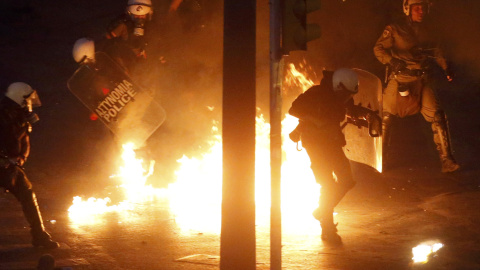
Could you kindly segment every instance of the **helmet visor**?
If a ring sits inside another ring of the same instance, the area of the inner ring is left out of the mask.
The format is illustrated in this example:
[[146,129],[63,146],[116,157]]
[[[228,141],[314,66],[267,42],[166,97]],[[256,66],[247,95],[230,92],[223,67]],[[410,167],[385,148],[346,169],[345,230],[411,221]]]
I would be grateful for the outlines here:
[[151,7],[144,5],[132,5],[128,7],[128,11],[132,14],[141,16],[142,15],[146,15],[150,13],[151,11]]
[[36,91],[34,89],[33,92],[26,96],[24,98],[28,106],[32,108],[35,107],[39,107],[41,106],[41,102],[39,97]]

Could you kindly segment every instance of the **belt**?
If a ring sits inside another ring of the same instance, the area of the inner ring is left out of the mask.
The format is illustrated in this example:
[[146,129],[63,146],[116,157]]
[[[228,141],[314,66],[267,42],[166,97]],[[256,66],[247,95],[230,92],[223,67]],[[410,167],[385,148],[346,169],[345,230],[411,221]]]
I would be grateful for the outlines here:
[[419,77],[424,75],[425,73],[425,71],[421,69],[411,69],[406,68],[399,70],[397,73],[397,75],[403,74],[404,75]]

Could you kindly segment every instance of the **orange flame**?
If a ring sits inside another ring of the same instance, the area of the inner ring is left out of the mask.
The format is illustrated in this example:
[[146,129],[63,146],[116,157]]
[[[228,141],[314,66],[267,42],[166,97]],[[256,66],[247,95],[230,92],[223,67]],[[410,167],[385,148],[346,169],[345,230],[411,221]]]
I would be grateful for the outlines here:
[[[170,208],[174,216],[176,223],[183,232],[198,231],[209,233],[219,233],[221,221],[222,173],[222,141],[217,122],[212,122],[212,138],[210,142],[210,148],[199,157],[189,158],[185,156],[178,160],[180,167],[175,173],[176,181],[165,189],[157,189],[145,185],[146,180],[153,171],[147,172],[142,167],[143,161],[136,158],[133,144],[125,144],[122,156],[124,163],[117,176],[121,181],[120,187],[126,191],[126,199],[116,205],[110,205],[110,198],[99,199],[93,198],[85,199],[75,197],[69,211],[70,219],[78,224],[89,224],[96,221],[96,217],[103,213],[115,211],[120,212],[135,211],[138,204],[147,200],[151,201],[156,198],[168,198]],[[319,233],[318,223],[311,215],[318,202],[320,187],[316,182],[310,168],[310,161],[305,151],[297,151],[296,146],[287,136],[293,130],[298,122],[296,118],[287,115],[282,122],[282,135],[283,141],[284,161],[282,165],[282,214],[284,231],[296,234],[312,234]],[[269,224],[270,198],[270,155],[269,142],[270,126],[265,120],[260,110],[256,119],[256,201],[257,225],[266,228]],[[291,65],[286,78],[304,91],[315,83]],[[213,110],[213,106],[208,109]]]

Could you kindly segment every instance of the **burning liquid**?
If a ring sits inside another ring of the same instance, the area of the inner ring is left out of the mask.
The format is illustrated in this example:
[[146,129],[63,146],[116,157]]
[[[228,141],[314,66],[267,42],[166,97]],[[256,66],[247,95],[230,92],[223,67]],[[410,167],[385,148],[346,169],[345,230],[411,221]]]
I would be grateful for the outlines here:
[[412,249],[413,257],[412,259],[414,263],[427,263],[430,255],[435,253],[439,250],[444,246],[442,243],[430,243],[428,244],[422,244],[417,246]]
[[[157,201],[167,201],[176,223],[182,231],[200,231],[204,233],[219,233],[221,221],[222,173],[222,142],[217,122],[213,122],[211,143],[210,148],[197,158],[189,158],[185,156],[178,160],[180,167],[176,172],[176,181],[165,189],[158,189],[145,185],[147,178],[153,172],[145,170],[143,160],[135,158],[134,145],[126,143],[123,147],[124,151],[122,158],[124,164],[115,177],[119,180],[119,187],[125,192],[125,200],[115,205],[111,205],[111,200],[107,198],[99,199],[95,198],[83,199],[79,197],[75,197],[69,211],[70,218],[76,224],[88,224],[95,223],[102,213],[115,212],[125,216],[124,219],[131,221],[131,212],[138,211],[138,206]],[[310,168],[310,162],[305,150],[297,152],[297,145],[288,138],[288,134],[299,124],[297,119],[287,115],[282,122],[284,154],[282,168],[282,207],[283,231],[295,234],[316,234],[320,232],[318,222],[310,215],[317,206],[320,191],[320,187],[316,182]],[[256,221],[260,228],[269,226],[270,210],[270,147],[269,142],[270,126],[260,113],[256,120],[256,211],[257,217]],[[314,83],[309,80],[292,65],[289,74],[295,78],[286,83],[296,84],[304,91]]]

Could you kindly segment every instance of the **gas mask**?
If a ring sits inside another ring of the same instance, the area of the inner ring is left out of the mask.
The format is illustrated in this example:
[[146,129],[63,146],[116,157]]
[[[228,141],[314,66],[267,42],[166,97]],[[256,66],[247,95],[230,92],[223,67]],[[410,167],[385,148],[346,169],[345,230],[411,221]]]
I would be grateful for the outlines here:
[[409,95],[409,90],[410,86],[409,84],[399,83],[397,89],[400,95],[400,96],[405,97]]
[[134,25],[133,34],[136,36],[143,36],[145,31],[145,25],[147,21],[152,18],[151,17],[152,11],[151,2],[147,1],[137,1],[132,1],[134,2],[127,7],[127,12],[129,15]]
[[30,124],[33,124],[39,121],[39,117],[38,116],[33,110],[34,107],[39,107],[41,106],[41,102],[36,91],[33,91],[32,93],[25,97],[24,101],[25,105],[24,106],[26,114],[27,120]]
[[133,34],[136,36],[143,36],[145,31],[145,25],[147,21],[147,19],[145,15],[143,16],[132,15],[132,20],[134,24]]

